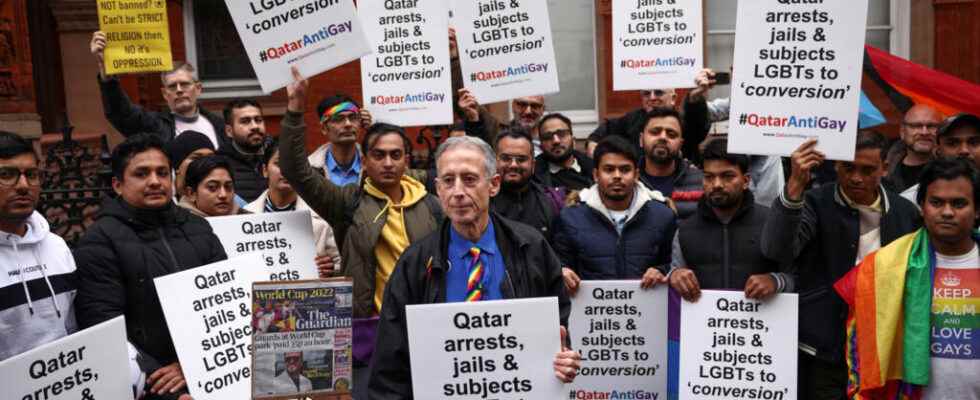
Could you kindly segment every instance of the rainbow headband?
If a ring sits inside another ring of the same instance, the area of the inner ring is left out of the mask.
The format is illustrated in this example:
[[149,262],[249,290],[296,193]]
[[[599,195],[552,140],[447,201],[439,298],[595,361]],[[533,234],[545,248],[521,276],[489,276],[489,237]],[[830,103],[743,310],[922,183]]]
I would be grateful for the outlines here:
[[356,114],[359,113],[359,108],[353,103],[349,101],[345,101],[334,106],[326,110],[323,114],[320,119],[321,124],[326,122],[330,120],[333,116],[342,112],[352,112]]

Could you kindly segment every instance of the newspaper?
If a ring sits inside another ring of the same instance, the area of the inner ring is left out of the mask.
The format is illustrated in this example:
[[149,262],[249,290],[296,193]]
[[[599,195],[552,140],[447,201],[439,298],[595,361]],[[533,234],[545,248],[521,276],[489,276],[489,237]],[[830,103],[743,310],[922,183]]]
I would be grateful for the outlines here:
[[352,379],[351,351],[352,337],[352,281],[348,279],[256,283],[253,288],[253,398],[257,399],[323,393],[345,393],[350,391]]

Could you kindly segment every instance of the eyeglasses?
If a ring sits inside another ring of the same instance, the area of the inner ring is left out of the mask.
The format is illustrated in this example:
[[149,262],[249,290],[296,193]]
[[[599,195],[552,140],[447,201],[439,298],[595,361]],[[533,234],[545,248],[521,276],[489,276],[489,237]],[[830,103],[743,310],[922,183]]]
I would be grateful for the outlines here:
[[189,90],[198,82],[194,81],[180,81],[176,82],[172,82],[164,87],[170,92],[185,91]]
[[539,138],[543,141],[548,141],[552,140],[556,136],[561,140],[565,139],[572,135],[572,131],[569,129],[558,129],[551,131],[541,131],[539,134]]
[[36,168],[34,168],[23,170],[13,167],[0,167],[0,185],[10,187],[16,186],[20,180],[20,176],[24,176],[29,186],[39,186],[43,178],[43,172]]
[[522,100],[514,100],[514,105],[519,109],[525,109],[529,108],[535,111],[541,111],[545,108],[543,103],[533,103]]
[[501,164],[509,164],[513,162],[520,164],[526,163],[526,162],[530,161],[530,157],[526,156],[517,156],[505,154],[501,154],[497,157]]
[[360,115],[352,112],[347,112],[349,113],[344,113],[336,114],[330,117],[328,121],[334,123],[338,123],[349,122],[353,124],[356,124],[360,122]]
[[937,123],[917,122],[903,122],[902,124],[910,129],[914,130],[918,130],[925,129],[931,131],[938,130],[941,124]]

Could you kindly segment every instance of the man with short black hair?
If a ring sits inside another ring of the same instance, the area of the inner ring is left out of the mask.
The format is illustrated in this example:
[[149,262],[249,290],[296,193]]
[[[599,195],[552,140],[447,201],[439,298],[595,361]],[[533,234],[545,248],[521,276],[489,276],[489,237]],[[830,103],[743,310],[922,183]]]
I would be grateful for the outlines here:
[[[671,286],[687,301],[696,301],[702,289],[724,289],[743,290],[747,298],[762,300],[780,292],[792,292],[793,280],[788,268],[780,268],[780,263],[764,256],[759,247],[758,242],[770,209],[755,203],[751,190],[749,172],[750,160],[748,156],[728,153],[726,140],[716,139],[709,142],[703,151],[704,193],[693,216],[681,221],[673,245],[670,279]],[[704,246],[712,242],[715,246]]]
[[148,374],[149,399],[186,398],[186,384],[159,300],[159,295],[181,295],[158,293],[152,279],[227,259],[223,247],[207,222],[174,204],[170,162],[164,153],[163,142],[156,135],[142,134],[129,137],[114,149],[112,155],[112,186],[117,196],[104,202],[94,224],[87,229],[73,253],[78,267],[78,294],[74,302],[80,327],[86,328],[121,315],[125,316],[128,340],[151,363],[163,366]]
[[224,116],[226,124],[224,131],[228,138],[228,145],[220,147],[218,154],[224,156],[228,161],[235,176],[235,191],[246,203],[255,200],[266,188],[266,182],[261,174],[263,154],[271,139],[266,132],[262,109],[258,102],[250,99],[237,99],[228,103],[224,110]]
[[591,158],[575,149],[575,138],[573,133],[571,120],[563,114],[553,113],[545,116],[538,122],[538,133],[541,144],[542,152],[536,159],[536,169],[535,173],[538,180],[546,186],[556,188],[562,188],[567,191],[575,191],[587,188],[593,184],[592,175],[594,164]]
[[799,391],[802,399],[843,399],[847,383],[847,367],[844,361],[845,342],[843,326],[846,307],[841,298],[833,293],[831,286],[866,255],[921,226],[919,213],[914,204],[883,187],[880,182],[885,173],[886,140],[877,133],[865,131],[857,135],[854,162],[836,161],[835,166],[839,181],[806,192],[813,168],[823,164],[824,155],[816,149],[816,139],[806,140],[792,155],[792,172],[783,192],[774,202],[761,237],[762,252],[767,258],[790,263],[798,273],[796,285],[800,294],[799,313],[807,318],[799,319]]
[[902,398],[931,400],[946,399],[977,399],[980,394],[980,382],[977,378],[980,356],[976,351],[976,331],[980,326],[977,316],[980,294],[976,289],[980,284],[980,232],[974,230],[974,222],[980,215],[977,205],[980,200],[980,178],[975,168],[963,158],[941,158],[927,164],[922,172],[917,200],[924,220],[924,228],[903,236],[866,257],[833,286],[849,306],[847,326],[848,398],[895,398],[894,393],[901,393]]
[[684,158],[683,150],[686,140],[683,135],[682,118],[676,110],[669,108],[655,108],[645,115],[646,121],[638,140],[644,156],[640,165],[640,180],[650,189],[658,191],[664,196],[674,201],[679,219],[684,219],[694,214],[698,203],[703,194],[702,173],[690,160]]
[[665,277],[670,261],[671,245],[677,226],[676,218],[672,210],[665,205],[666,200],[663,196],[639,183],[639,157],[632,145],[618,137],[609,137],[601,140],[595,151],[597,166],[593,173],[595,184],[590,188],[579,192],[577,204],[562,211],[557,223],[554,244],[563,266],[562,271],[566,286],[573,296],[582,280],[639,279],[644,288],[667,282]]
[[0,131],[0,272],[0,340],[0,361],[4,360],[74,333],[77,329],[73,301],[76,295],[75,274],[75,263],[64,240],[52,232],[43,215],[36,211],[40,197],[43,174],[39,167],[39,161],[30,142],[13,133]]
[[492,198],[491,205],[493,210],[503,216],[529,225],[538,230],[550,241],[552,235],[552,224],[563,205],[564,193],[558,190],[546,187],[533,180],[534,171],[533,146],[531,136],[526,132],[516,127],[501,132],[497,137],[496,150],[496,157],[501,177],[501,190]]
[[173,70],[161,73],[161,92],[168,105],[169,110],[162,112],[154,112],[133,104],[122,88],[118,79],[107,75],[104,62],[104,51],[107,45],[107,37],[103,31],[95,31],[90,42],[90,51],[96,59],[99,71],[98,80],[106,118],[114,128],[126,137],[140,133],[153,133],[166,143],[186,131],[198,131],[208,137],[217,149],[227,144],[223,134],[225,124],[220,116],[210,112],[199,105],[198,99],[203,88],[191,63],[175,62]]
[[358,138],[371,124],[372,119],[370,113],[365,109],[361,109],[357,102],[349,96],[342,94],[337,94],[323,99],[317,106],[317,117],[320,122],[320,131],[326,138],[326,142],[311,153],[308,157],[308,161],[313,168],[320,170],[323,176],[338,186],[353,185],[360,185],[362,176],[362,155],[357,143]]

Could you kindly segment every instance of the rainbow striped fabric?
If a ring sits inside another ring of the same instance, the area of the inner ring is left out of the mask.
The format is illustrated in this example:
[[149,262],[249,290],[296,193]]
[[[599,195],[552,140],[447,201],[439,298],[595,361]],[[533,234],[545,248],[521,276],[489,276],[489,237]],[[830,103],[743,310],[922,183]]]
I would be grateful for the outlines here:
[[325,110],[323,114],[320,119],[321,124],[331,119],[333,116],[342,112],[352,112],[355,114],[359,113],[359,109],[353,102],[345,101]]
[[470,250],[473,265],[467,280],[467,293],[466,302],[473,302],[482,300],[483,290],[484,266],[480,259],[480,249],[476,247],[472,247]]
[[[865,258],[833,286],[848,305],[846,356],[849,371],[848,394],[851,399],[921,399],[923,386],[929,385],[930,371],[930,323],[935,265],[935,252],[929,243],[927,231],[921,229],[896,240]],[[980,238],[980,233],[974,232],[975,239]]]

